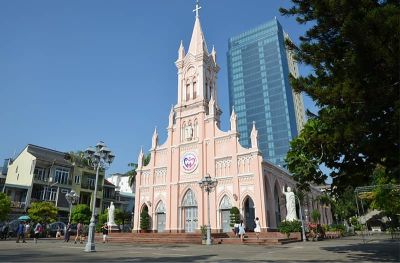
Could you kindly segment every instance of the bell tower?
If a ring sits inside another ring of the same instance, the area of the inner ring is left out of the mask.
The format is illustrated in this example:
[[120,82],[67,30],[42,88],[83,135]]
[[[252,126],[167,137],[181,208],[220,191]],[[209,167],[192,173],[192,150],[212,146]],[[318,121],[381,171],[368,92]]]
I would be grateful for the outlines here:
[[201,26],[199,16],[199,11],[201,8],[197,1],[196,8],[192,11],[196,12],[195,22],[188,50],[186,52],[182,40],[178,50],[178,58],[175,63],[178,70],[178,100],[175,109],[179,109],[182,111],[196,107],[204,111],[208,114],[209,110],[208,108],[211,97],[215,100],[214,104],[216,108],[215,111],[219,113],[215,115],[219,118],[220,113],[217,96],[217,74],[220,69],[216,62],[216,52],[213,46],[211,53],[209,53]]

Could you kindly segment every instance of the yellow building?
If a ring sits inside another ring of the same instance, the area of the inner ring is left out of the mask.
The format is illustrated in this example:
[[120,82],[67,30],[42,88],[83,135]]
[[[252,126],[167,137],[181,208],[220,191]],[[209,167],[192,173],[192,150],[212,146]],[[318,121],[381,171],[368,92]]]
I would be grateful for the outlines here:
[[[59,210],[59,219],[63,221],[67,220],[69,209],[69,205],[64,195],[73,190],[80,196],[78,204],[86,204],[91,207],[95,183],[95,171],[79,163],[71,161],[71,156],[67,153],[54,150],[30,144],[28,144],[20,154],[14,159],[9,162],[6,179],[3,191],[9,196],[12,202],[13,211],[11,217],[16,217],[20,214],[25,213],[29,208],[32,202],[47,201],[53,202]],[[96,208],[101,207],[104,178],[104,171],[100,171],[98,181],[98,191],[97,195]],[[100,209],[95,212],[100,213]]]

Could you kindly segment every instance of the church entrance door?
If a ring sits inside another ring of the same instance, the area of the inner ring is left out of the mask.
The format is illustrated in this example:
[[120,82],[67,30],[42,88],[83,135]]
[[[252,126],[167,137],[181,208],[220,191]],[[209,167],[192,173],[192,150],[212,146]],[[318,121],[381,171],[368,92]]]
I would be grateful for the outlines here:
[[197,207],[186,207],[184,208],[185,214],[185,232],[195,232],[195,231],[197,227],[198,216],[198,212]]
[[166,220],[166,214],[164,213],[158,213],[157,216],[157,232],[164,232],[165,228]]
[[223,233],[224,232],[226,233],[231,231],[230,222],[230,210],[222,210],[221,213],[221,217]]
[[248,196],[244,204],[245,220],[245,225],[247,230],[253,231],[255,226],[255,213],[254,204],[253,200],[249,197]]

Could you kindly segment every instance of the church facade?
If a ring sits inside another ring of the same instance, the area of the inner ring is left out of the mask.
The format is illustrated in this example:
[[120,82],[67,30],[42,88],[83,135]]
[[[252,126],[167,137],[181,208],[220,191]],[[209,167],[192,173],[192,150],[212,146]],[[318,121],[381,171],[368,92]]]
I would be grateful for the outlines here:
[[[233,109],[230,118],[230,131],[220,130],[220,117],[222,112],[218,106],[217,85],[217,77],[219,69],[215,48],[209,53],[197,13],[189,47],[187,53],[181,42],[178,52],[178,58],[175,63],[178,71],[178,102],[169,112],[168,137],[164,144],[159,144],[157,129],[152,136],[151,159],[147,166],[143,166],[144,150],[139,153],[136,181],[136,193],[133,231],[140,231],[140,214],[146,207],[151,219],[151,230],[155,232],[198,232],[201,226],[208,223],[207,206],[207,194],[200,187],[198,183],[204,176],[209,175],[218,181],[216,188],[210,193],[211,228],[213,232],[232,232],[230,225],[230,209],[235,206],[239,209],[248,230],[254,229],[254,219],[258,216],[263,231],[276,228],[278,223],[286,217],[285,202],[282,192],[283,188],[289,186],[294,189],[296,184],[287,171],[264,160],[258,146],[256,123],[253,123],[251,135],[251,148],[245,148],[240,145],[237,127],[237,117]],[[314,187],[309,194],[309,212],[314,208],[319,209],[316,197],[321,193]],[[327,214],[326,222],[333,220]]]

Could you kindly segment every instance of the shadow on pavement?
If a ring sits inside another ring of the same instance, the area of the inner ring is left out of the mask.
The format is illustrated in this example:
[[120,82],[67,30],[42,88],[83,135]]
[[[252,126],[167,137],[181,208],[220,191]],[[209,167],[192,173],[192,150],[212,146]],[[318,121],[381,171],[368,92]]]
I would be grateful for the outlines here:
[[336,253],[348,253],[348,257],[349,259],[357,262],[364,261],[389,262],[400,262],[400,243],[397,241],[383,240],[372,243],[358,244],[353,244],[341,246],[331,247],[322,247],[321,249]]

